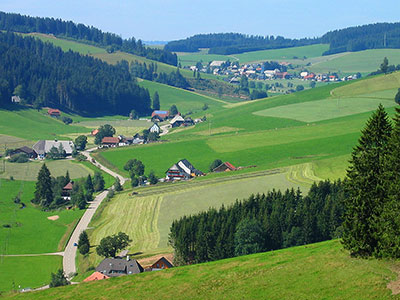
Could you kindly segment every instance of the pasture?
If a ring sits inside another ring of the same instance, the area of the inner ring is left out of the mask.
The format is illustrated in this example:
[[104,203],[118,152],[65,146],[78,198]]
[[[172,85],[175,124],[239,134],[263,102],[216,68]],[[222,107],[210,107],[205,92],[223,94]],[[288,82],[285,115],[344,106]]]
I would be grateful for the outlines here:
[[73,40],[64,39],[60,38],[50,35],[38,33],[32,33],[30,34],[22,34],[25,35],[32,36],[41,40],[44,42],[47,42],[52,44],[57,47],[59,47],[64,51],[66,52],[70,50],[73,51],[81,53],[87,55],[106,53],[106,49],[98,47],[88,44],[83,43]]
[[23,289],[26,288],[37,288],[49,284],[51,277],[51,272],[55,273],[58,269],[62,267],[62,256],[36,256],[34,257],[0,257],[0,266],[1,270],[0,275],[0,292]]
[[81,164],[74,163],[72,160],[56,160],[54,161],[49,160],[45,161],[30,161],[26,163],[11,163],[6,160],[5,164],[1,163],[0,170],[4,170],[3,169],[5,165],[5,171],[0,174],[0,178],[8,179],[11,175],[15,180],[35,181],[40,169],[44,163],[49,168],[51,175],[55,177],[60,176],[64,176],[67,171],[69,172],[71,179],[86,177],[90,174],[93,174],[92,170]]
[[[221,108],[221,106],[229,103],[224,101],[207,96],[177,88],[162,84],[145,80],[139,82],[139,85],[149,90],[151,97],[157,91],[160,97],[161,109],[166,110],[170,109],[171,105],[175,104],[180,112],[184,113],[188,113],[190,111],[196,114],[202,114],[209,113]],[[205,104],[209,105],[209,109],[205,111],[201,110],[204,105]]]
[[[35,254],[61,251],[65,245],[59,243],[65,234],[72,229],[70,224],[74,224],[77,219],[81,217],[84,211],[78,210],[65,210],[44,212],[32,205],[30,201],[33,198],[35,183],[30,181],[13,181],[0,179],[0,192],[1,190],[0,208],[0,254]],[[22,201],[27,206],[24,208],[12,201],[18,194]],[[47,219],[48,216],[58,215],[59,219],[54,221]]]
[[129,298],[132,294],[141,299],[151,299],[164,298],[167,294],[170,299],[269,299],[273,300],[294,299],[400,299],[400,295],[392,295],[392,291],[387,287],[388,283],[396,280],[397,275],[395,271],[399,266],[394,261],[371,259],[358,259],[350,257],[347,251],[343,250],[339,240],[335,240],[302,246],[221,260],[213,262],[180,267],[156,272],[147,272],[131,276],[126,276],[46,290],[39,292],[20,294],[10,294],[6,299],[76,299],[113,298],[118,299]]
[[375,110],[380,102],[385,108],[393,107],[397,105],[393,100],[388,100],[373,98],[361,98],[333,98],[310,102],[300,103],[276,107],[256,112],[253,114],[269,117],[283,117],[293,119],[304,122],[314,122],[347,116],[366,112]]
[[19,107],[15,107],[15,110],[8,110],[0,109],[0,131],[2,135],[7,135],[24,139],[31,141],[33,140],[62,138],[63,135],[73,133],[87,133],[87,129],[83,127],[66,125],[62,122],[56,119],[52,118],[41,112],[31,109],[26,109]]
[[400,64],[400,49],[374,49],[357,52],[346,52],[346,54],[335,57],[331,59],[312,64],[308,69],[313,72],[322,73],[334,72],[338,72],[342,74],[354,74],[359,72],[365,75],[372,72],[377,70],[382,62],[384,57],[388,57],[389,63],[395,65]]
[[179,52],[177,53],[179,61],[181,62],[182,66],[187,66],[194,65],[198,62],[201,62],[205,65],[214,60],[225,61],[229,60],[232,62],[238,59],[241,64],[271,60],[279,61],[296,59],[296,57],[300,59],[317,57],[321,56],[323,52],[329,49],[329,45],[323,44],[318,44],[314,45],[279,49],[264,50],[241,53],[242,54],[220,55],[208,54],[208,50],[204,50],[193,53],[189,53]]

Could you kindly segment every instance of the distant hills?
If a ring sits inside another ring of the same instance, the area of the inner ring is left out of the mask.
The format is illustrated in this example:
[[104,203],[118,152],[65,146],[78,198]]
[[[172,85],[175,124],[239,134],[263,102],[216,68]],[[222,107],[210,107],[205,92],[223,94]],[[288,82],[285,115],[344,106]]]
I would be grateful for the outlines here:
[[253,51],[284,48],[302,46],[321,43],[330,45],[330,49],[323,54],[326,55],[344,52],[349,52],[360,51],[370,49],[395,48],[400,48],[400,23],[377,23],[373,24],[346,28],[344,29],[331,31],[318,38],[289,39],[281,36],[273,37],[275,36],[255,36],[236,33],[225,33],[199,34],[185,39],[168,42],[164,49],[169,51],[184,52],[196,52],[203,48],[209,48],[209,54],[218,54],[227,55]]
[[102,47],[106,47],[109,52],[119,50],[165,63],[176,66],[177,64],[177,56],[166,50],[147,47],[144,46],[141,40],[137,40],[133,37],[129,39],[123,39],[117,35],[112,33],[104,32],[92,26],[87,26],[83,24],[76,24],[71,21],[64,21],[60,19],[25,16],[20,14],[0,12],[0,30],[27,33],[35,32],[47,34],[52,34],[56,36],[84,41]]

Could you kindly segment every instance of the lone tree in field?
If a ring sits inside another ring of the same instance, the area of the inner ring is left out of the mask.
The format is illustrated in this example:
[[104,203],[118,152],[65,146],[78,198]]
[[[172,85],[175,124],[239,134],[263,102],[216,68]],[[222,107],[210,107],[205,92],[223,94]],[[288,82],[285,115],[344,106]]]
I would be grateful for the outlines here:
[[367,122],[366,126],[363,130],[357,146],[353,150],[350,162],[350,166],[347,172],[347,197],[345,197],[345,214],[343,226],[343,246],[356,256],[366,256],[377,255],[379,244],[379,224],[382,212],[387,195],[384,180],[385,175],[384,160],[388,150],[388,144],[391,134],[392,128],[387,115],[382,105],[380,105]]
[[160,100],[158,92],[157,91],[154,93],[153,100],[153,110],[160,110]]
[[123,188],[118,177],[115,177],[114,188],[114,190],[118,192],[118,191],[122,191],[123,189]]
[[86,231],[82,231],[79,237],[78,244],[78,249],[81,254],[84,255],[88,253],[90,248],[90,243]]
[[387,57],[385,57],[381,65],[380,64],[380,69],[382,73],[386,74],[388,70],[388,61]]
[[48,207],[53,201],[54,200],[52,188],[52,182],[50,172],[45,163],[43,165],[38,174],[37,178],[36,187],[35,191],[34,198],[32,201],[33,203],[41,205],[43,207]]
[[55,287],[68,285],[70,284],[66,278],[62,269],[60,269],[55,273],[51,273],[51,280],[50,285],[49,283],[50,288]]
[[263,251],[264,242],[262,229],[261,225],[258,220],[254,219],[243,219],[238,225],[234,236],[235,248],[235,255],[237,256],[246,255]]
[[128,246],[132,240],[130,240],[128,235],[122,232],[119,232],[118,234],[106,237],[101,240],[99,246],[96,247],[96,250],[97,254],[106,258],[111,257],[115,257],[118,251],[122,250]]

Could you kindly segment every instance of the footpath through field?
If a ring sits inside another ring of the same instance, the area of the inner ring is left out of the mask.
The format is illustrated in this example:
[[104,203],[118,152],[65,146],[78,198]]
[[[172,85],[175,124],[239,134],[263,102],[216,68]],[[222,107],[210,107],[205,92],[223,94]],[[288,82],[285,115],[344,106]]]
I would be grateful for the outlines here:
[[[63,259],[63,268],[64,272],[70,280],[76,272],[76,265],[75,261],[77,249],[77,246],[75,246],[78,242],[80,233],[87,229],[90,222],[98,207],[108,194],[108,190],[101,193],[92,201],[77,225],[72,234],[65,249]],[[120,175],[114,172],[97,162],[93,162],[95,166],[106,172],[114,177],[118,177],[122,186],[125,183],[126,179]],[[93,148],[82,152],[82,154],[86,156],[89,161],[92,162],[92,158],[90,153],[97,148]]]

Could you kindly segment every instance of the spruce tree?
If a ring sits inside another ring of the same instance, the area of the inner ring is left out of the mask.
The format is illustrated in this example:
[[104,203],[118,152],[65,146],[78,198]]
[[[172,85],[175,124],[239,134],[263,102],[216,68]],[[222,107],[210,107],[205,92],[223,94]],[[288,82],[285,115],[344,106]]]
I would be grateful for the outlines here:
[[157,91],[154,93],[153,100],[153,110],[159,110],[160,108],[160,101],[158,92]]
[[86,179],[85,184],[85,188],[87,193],[92,194],[93,194],[94,190],[92,179],[90,174],[89,174]]
[[79,252],[83,255],[87,254],[89,252],[90,244],[86,231],[82,231],[79,237],[78,244],[78,248]]
[[387,199],[384,207],[378,232],[380,238],[378,246],[379,252],[379,256],[384,256],[394,258],[400,258],[400,217],[399,219],[400,211],[400,130],[400,109],[396,107],[396,114],[394,118],[394,126],[392,134],[388,144],[388,150],[385,157],[385,190],[387,193]]
[[348,195],[345,199],[345,212],[343,227],[343,241],[344,247],[350,251],[352,255],[359,256],[365,256],[376,255],[379,237],[378,234],[378,228],[386,196],[384,184],[384,157],[387,150],[387,146],[391,133],[392,128],[382,104],[378,108],[367,122],[366,126],[363,130],[357,146],[353,150],[347,175],[348,180],[346,186],[346,190]]
[[45,163],[43,165],[38,174],[36,185],[35,194],[34,198],[32,201],[33,203],[41,205],[43,207],[47,207],[53,202],[53,198],[52,183],[50,172]]

